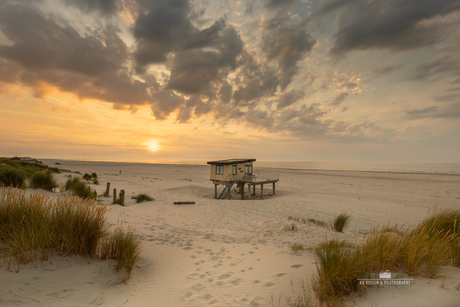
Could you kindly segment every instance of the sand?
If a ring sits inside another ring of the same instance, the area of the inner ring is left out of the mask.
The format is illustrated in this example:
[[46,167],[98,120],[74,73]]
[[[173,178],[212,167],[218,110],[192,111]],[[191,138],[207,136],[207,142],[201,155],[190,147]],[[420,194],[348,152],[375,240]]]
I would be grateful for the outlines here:
[[[209,180],[209,166],[157,165],[60,161],[60,168],[98,174],[99,185],[91,185],[101,196],[108,181],[118,191],[125,189],[127,206],[111,205],[112,198],[101,198],[102,203],[110,207],[108,218],[111,224],[123,223],[124,227],[132,226],[142,241],[142,252],[139,262],[127,284],[122,282],[123,273],[114,271],[112,262],[88,259],[80,256],[63,257],[53,256],[49,262],[24,265],[18,273],[10,272],[4,267],[0,269],[0,305],[9,306],[286,306],[286,301],[311,290],[311,278],[316,269],[314,257],[310,251],[292,252],[290,248],[295,242],[308,248],[330,237],[360,241],[367,230],[376,225],[414,224],[420,222],[435,205],[460,209],[460,176],[454,175],[275,169],[260,170],[280,174],[274,196],[270,184],[264,187],[264,199],[240,200],[240,195],[233,191],[231,200],[214,200],[214,187]],[[363,306],[459,306],[460,292],[454,288],[460,284],[460,269],[447,267],[434,279],[416,278],[412,286],[388,286],[369,289],[367,295],[350,299],[350,305]],[[295,218],[314,218],[328,222],[343,211],[351,216],[350,224],[342,234],[317,225],[288,220],[289,215]],[[141,193],[148,194],[156,200],[138,204],[130,197]],[[177,201],[194,201],[195,205],[172,205]],[[285,227],[294,223],[298,228],[294,231],[286,231]],[[65,182],[67,173],[57,174],[61,182]],[[47,164],[54,166],[55,160],[47,160]],[[41,191],[29,189],[28,194]]]

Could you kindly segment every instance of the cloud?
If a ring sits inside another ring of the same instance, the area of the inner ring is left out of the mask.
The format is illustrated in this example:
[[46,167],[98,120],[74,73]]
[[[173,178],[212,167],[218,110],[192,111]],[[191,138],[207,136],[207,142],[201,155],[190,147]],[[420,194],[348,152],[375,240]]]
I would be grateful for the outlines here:
[[424,63],[418,66],[410,75],[408,79],[414,81],[421,81],[434,79],[438,79],[442,77],[460,77],[460,63],[458,59],[458,55],[447,55],[440,58],[427,63]]
[[34,71],[55,69],[75,72],[90,76],[115,71],[121,67],[128,57],[128,49],[125,43],[119,38],[117,34],[108,30],[99,31],[85,37],[81,36],[73,27],[63,22],[59,23],[32,6],[27,6],[19,4],[8,4],[0,10],[0,28],[4,34],[12,43],[11,45],[0,45],[0,57],[16,62],[25,68]]
[[393,51],[403,51],[423,47],[431,46],[443,38],[443,30],[451,25],[429,21],[436,17],[441,17],[460,10],[460,2],[453,0],[432,0],[418,1],[396,0],[362,1],[346,0],[323,1],[313,13],[313,17],[318,18],[337,9],[341,9],[337,19],[337,29],[334,45],[330,51],[335,55],[342,55],[353,50],[364,50],[372,48],[387,48]]
[[412,109],[404,111],[406,115],[405,119],[413,119],[434,118],[455,119],[460,118],[460,102],[456,102],[458,103],[453,103],[449,105],[441,107],[435,106],[431,106],[420,109]]
[[347,93],[349,92],[342,92],[338,94],[337,95],[334,100],[331,104],[333,106],[337,106],[343,102],[349,94]]
[[266,53],[269,61],[276,60],[280,71],[279,75],[281,91],[284,91],[298,71],[297,62],[301,60],[307,53],[311,51],[317,41],[307,32],[305,28],[299,25],[291,25],[289,17],[284,14],[278,15],[271,19],[263,19],[260,26],[262,35],[261,47]]
[[267,7],[273,9],[282,7],[284,8],[294,3],[296,1],[294,0],[268,0],[268,1],[266,4]]
[[279,96],[279,101],[277,105],[278,110],[279,110],[293,104],[298,101],[304,98],[305,97],[305,93],[300,90],[292,89],[284,93]]
[[97,11],[104,14],[110,15],[118,13],[122,8],[122,0],[64,0],[64,2],[68,4],[78,8],[84,12]]

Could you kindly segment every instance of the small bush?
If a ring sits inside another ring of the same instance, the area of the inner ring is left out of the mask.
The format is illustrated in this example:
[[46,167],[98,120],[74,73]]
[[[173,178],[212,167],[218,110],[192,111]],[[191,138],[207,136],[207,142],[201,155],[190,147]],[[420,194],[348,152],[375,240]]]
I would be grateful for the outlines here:
[[83,178],[84,179],[88,181],[92,179],[92,176],[87,173],[86,173],[82,176]]
[[287,231],[293,231],[297,230],[297,225],[294,223],[290,224],[292,225],[286,225],[284,230]]
[[145,194],[140,194],[136,196],[136,203],[139,203],[145,201],[150,201],[154,200],[153,198]]
[[99,183],[99,181],[95,178],[93,178],[92,181],[93,184],[98,185]]
[[35,173],[31,178],[30,180],[30,184],[29,184],[31,188],[40,188],[46,190],[51,191],[58,186],[57,182],[53,175],[48,173],[40,172],[39,173]]
[[291,248],[292,251],[298,251],[306,249],[303,246],[303,245],[295,243],[294,243]]
[[336,217],[336,218],[333,223],[333,228],[338,232],[343,232],[343,230],[348,223],[350,218],[350,216],[344,213],[343,213]]
[[66,181],[65,188],[67,190],[71,189],[70,190],[76,195],[83,198],[93,199],[97,196],[95,192],[91,190],[91,189],[87,184],[76,177],[72,178],[70,178]]
[[4,166],[0,168],[0,183],[5,186],[9,186],[18,187],[20,188],[24,186],[25,180],[25,176],[24,172],[14,167],[10,166]]
[[91,175],[93,179],[94,178],[97,179],[98,177],[97,178],[97,173],[93,172]]
[[118,262],[115,267],[117,271],[120,269],[124,269],[127,275],[125,279],[129,278],[130,273],[137,261],[140,253],[140,240],[135,236],[133,231],[129,227],[127,232],[123,231],[122,227],[118,227],[117,229],[108,236],[104,238],[101,244],[100,252],[100,257],[104,259],[114,259]]

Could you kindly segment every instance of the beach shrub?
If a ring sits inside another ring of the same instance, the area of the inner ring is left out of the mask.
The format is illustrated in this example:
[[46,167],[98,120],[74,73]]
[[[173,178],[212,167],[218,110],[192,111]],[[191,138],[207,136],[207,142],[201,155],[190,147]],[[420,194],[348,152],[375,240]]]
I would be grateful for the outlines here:
[[338,232],[343,232],[343,230],[348,223],[350,218],[350,216],[344,213],[343,213],[338,216],[337,216],[333,222],[333,229],[334,229]]
[[314,289],[319,300],[329,306],[334,306],[340,303],[344,295],[348,294],[360,287],[356,285],[358,278],[370,277],[369,273],[384,270],[405,273],[415,277],[421,275],[428,278],[433,278],[439,271],[441,266],[452,265],[459,265],[460,259],[459,253],[460,249],[459,231],[457,222],[460,217],[460,210],[446,209],[442,210],[436,210],[426,219],[414,227],[408,227],[404,230],[396,226],[392,227],[372,228],[366,236],[363,244],[355,246],[344,241],[333,240],[322,243],[314,249],[317,260],[317,272],[314,278]]
[[138,194],[135,199],[136,199],[136,203],[139,203],[145,201],[150,201],[154,200],[153,198],[145,194]]
[[51,191],[58,186],[57,182],[53,175],[49,173],[43,172],[39,172],[32,175],[29,185],[32,188],[40,188],[46,190]]
[[8,251],[5,260],[9,270],[19,271],[21,264],[47,259],[51,249],[57,250],[60,255],[80,254],[100,259],[100,258],[113,259],[117,260],[116,270],[125,269],[127,273],[126,280],[138,259],[140,251],[140,242],[131,229],[124,231],[120,228],[109,234],[106,214],[109,209],[105,206],[96,203],[92,200],[69,196],[65,197],[58,196],[55,200],[51,200],[43,193],[37,193],[26,196],[24,191],[4,187],[0,196],[0,241],[9,247],[1,251]]
[[349,243],[343,241],[331,240],[326,242],[314,249],[314,253],[316,257],[317,274],[313,278],[313,288],[320,302],[324,303],[328,306],[334,306],[339,305],[342,301],[344,296],[358,289],[359,284],[358,280],[362,275],[361,266],[362,264],[358,250],[349,248]]
[[100,258],[105,259],[114,259],[118,262],[115,267],[117,271],[123,268],[127,274],[126,279],[129,278],[130,273],[137,261],[140,253],[140,240],[134,235],[134,231],[130,228],[125,232],[121,227],[117,227],[111,234],[105,237],[102,241],[99,252]]
[[66,190],[70,190],[76,195],[83,198],[93,199],[97,196],[95,192],[84,182],[82,181],[77,177],[72,177],[74,178],[70,178],[66,181],[65,188]]
[[92,179],[92,176],[87,173],[86,173],[82,176],[83,178],[84,179],[88,181]]
[[97,173],[94,172],[91,174],[92,178],[97,179],[98,177],[97,178]]
[[92,181],[93,184],[98,185],[99,183],[99,181],[95,178],[93,178]]
[[5,186],[10,186],[22,188],[24,185],[26,177],[23,171],[20,170],[14,167],[7,165],[0,167],[0,183]]

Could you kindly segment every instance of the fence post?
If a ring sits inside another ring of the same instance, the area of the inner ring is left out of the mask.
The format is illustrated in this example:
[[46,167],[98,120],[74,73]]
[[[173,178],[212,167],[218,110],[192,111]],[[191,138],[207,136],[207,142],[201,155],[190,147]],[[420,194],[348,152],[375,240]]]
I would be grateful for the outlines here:
[[124,190],[121,190],[119,195],[120,199],[120,205],[123,206],[124,206],[124,197],[125,193]]
[[109,195],[110,185],[110,182],[107,182],[107,186],[105,194],[106,194],[108,198]]
[[114,188],[113,191],[113,202],[117,201],[116,200],[117,193],[116,192],[116,188]]

